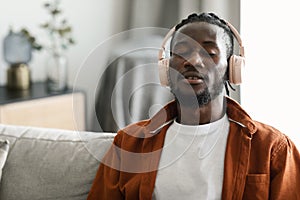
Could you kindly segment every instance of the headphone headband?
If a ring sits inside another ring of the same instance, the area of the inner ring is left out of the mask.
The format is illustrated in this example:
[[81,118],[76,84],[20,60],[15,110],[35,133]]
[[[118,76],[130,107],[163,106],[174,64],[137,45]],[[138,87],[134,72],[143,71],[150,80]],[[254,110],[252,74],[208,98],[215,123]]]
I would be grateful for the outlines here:
[[[158,60],[161,60],[165,58],[165,54],[166,44],[169,39],[175,32],[176,25],[170,29],[164,38],[162,43],[161,48],[159,51],[158,56]],[[230,29],[231,30],[239,45],[239,52],[240,56],[244,57],[244,47],[242,43],[242,40],[239,33],[234,26],[227,21],[223,20]]]
[[244,48],[242,42],[242,40],[239,33],[233,25],[228,22],[224,20],[227,26],[229,27],[237,41],[239,45],[239,50],[240,56],[243,56],[244,58]]

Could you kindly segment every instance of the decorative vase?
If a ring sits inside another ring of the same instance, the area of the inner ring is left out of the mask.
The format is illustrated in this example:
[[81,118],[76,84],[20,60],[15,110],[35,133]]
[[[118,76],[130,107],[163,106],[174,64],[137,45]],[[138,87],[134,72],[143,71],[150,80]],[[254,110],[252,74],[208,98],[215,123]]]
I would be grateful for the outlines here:
[[47,60],[46,67],[47,79],[46,77],[47,89],[50,93],[57,93],[65,91],[67,88],[67,83],[68,75],[67,77],[68,71],[68,61],[66,56],[62,53],[60,53],[52,52],[49,56]]
[[30,43],[24,34],[25,33],[19,32],[15,33],[10,31],[8,35],[4,38],[3,50],[4,56],[5,61],[10,64],[9,68],[7,70],[7,84],[6,84],[8,89],[17,90],[26,90],[30,88],[31,78],[30,74],[30,70],[28,64],[31,60],[32,54],[32,48]]
[[10,66],[7,70],[7,87],[8,89],[19,90],[26,90],[30,88],[31,81],[30,74],[31,74],[30,71],[29,67],[25,63],[21,63],[19,64],[14,64]]

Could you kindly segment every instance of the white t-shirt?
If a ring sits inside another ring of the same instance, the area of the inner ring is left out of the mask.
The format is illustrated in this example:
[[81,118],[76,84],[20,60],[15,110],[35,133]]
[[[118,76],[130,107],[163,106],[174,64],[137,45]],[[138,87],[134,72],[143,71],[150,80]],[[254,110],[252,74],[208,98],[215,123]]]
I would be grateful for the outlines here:
[[200,199],[221,199],[223,180],[225,151],[227,142],[227,138],[229,130],[229,123],[227,115],[224,115],[221,119],[209,124],[192,126],[179,124],[175,121],[169,128],[166,134],[165,141],[160,161],[153,195],[153,199],[158,200],[180,200],[185,199],[189,200]]

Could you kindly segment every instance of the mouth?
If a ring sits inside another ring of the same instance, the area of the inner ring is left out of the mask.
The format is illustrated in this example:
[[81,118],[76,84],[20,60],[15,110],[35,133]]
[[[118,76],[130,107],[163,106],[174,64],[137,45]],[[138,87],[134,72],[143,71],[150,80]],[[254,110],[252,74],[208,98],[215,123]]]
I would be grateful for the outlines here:
[[189,84],[192,85],[200,84],[204,83],[205,76],[202,74],[200,74],[196,72],[187,72],[183,74],[183,80],[184,82]]

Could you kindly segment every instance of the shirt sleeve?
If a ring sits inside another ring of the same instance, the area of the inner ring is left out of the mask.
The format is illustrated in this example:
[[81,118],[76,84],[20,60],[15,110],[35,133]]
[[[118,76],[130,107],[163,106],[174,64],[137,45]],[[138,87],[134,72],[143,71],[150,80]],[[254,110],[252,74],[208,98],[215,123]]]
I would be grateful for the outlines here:
[[123,196],[120,190],[119,183],[119,179],[120,173],[117,169],[120,163],[119,150],[117,146],[117,142],[118,140],[117,135],[114,140],[114,142],[105,155],[101,162],[94,180],[90,191],[88,195],[87,200],[108,200],[110,199],[119,200],[123,199]]
[[271,178],[270,199],[300,199],[300,155],[298,150],[293,142],[289,138],[285,136],[285,137],[279,144],[276,149],[274,149],[271,159]]

